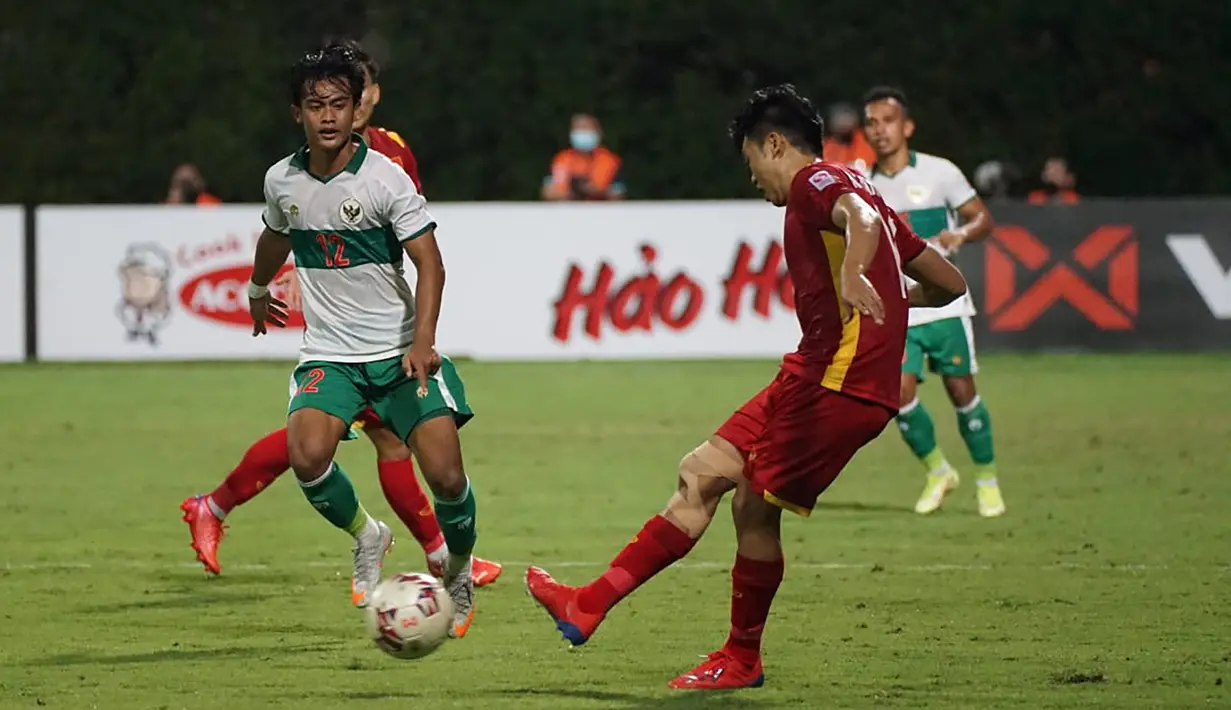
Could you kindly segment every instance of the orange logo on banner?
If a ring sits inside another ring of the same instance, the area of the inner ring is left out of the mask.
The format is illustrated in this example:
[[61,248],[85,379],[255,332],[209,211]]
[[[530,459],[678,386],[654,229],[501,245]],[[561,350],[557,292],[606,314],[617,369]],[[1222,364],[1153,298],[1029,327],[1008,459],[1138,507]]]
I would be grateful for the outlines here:
[[[1138,246],[1129,225],[1105,225],[1090,233],[1071,253],[1071,260],[1090,273],[1106,262],[1108,293],[1101,293],[1067,263],[1056,263],[1044,270],[1045,265],[1054,260],[1049,248],[1023,227],[1001,226],[995,229],[994,238],[985,249],[985,309],[989,315],[989,326],[994,331],[1023,331],[1057,302],[1065,301],[1100,330],[1131,330],[1138,311]],[[1042,274],[1022,292],[1017,292],[1017,266]]]

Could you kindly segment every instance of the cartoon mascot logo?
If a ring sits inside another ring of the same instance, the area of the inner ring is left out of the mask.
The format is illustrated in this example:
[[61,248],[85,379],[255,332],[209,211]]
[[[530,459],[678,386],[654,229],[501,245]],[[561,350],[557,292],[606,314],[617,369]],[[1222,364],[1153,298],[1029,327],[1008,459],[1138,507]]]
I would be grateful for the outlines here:
[[171,272],[171,257],[157,244],[131,244],[118,268],[121,291],[121,301],[117,305],[117,317],[126,329],[130,341],[144,340],[152,346],[157,345],[157,334],[165,326],[171,315],[171,299],[169,291],[169,283]]

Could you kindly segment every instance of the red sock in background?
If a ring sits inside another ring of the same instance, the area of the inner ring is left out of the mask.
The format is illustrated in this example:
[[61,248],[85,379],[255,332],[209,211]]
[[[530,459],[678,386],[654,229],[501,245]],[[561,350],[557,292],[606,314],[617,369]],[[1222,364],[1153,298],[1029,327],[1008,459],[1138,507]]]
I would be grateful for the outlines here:
[[634,538],[615,558],[606,573],[581,589],[578,598],[578,605],[581,611],[587,613],[601,613],[605,612],[659,572],[686,555],[697,542],[662,516],[651,518]]
[[771,562],[750,559],[737,554],[732,571],[731,631],[723,650],[746,665],[753,665],[760,656],[761,640],[764,628],[774,596],[782,581],[784,572],[784,560],[780,558]]
[[444,544],[444,538],[430,502],[416,478],[412,460],[408,459],[403,461],[378,461],[379,480],[383,492],[392,509],[428,554],[435,552]]
[[235,507],[241,505],[254,497],[290,467],[288,448],[287,429],[283,428],[267,435],[252,445],[236,467],[210,495],[209,500],[215,513],[223,517]]

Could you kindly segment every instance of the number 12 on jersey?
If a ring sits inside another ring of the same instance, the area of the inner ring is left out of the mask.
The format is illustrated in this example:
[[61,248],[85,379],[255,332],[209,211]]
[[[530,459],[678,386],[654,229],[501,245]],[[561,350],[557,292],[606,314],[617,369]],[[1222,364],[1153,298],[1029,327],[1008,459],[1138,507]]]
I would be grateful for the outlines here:
[[350,260],[344,255],[345,245],[345,240],[340,236],[336,234],[330,234],[318,233],[315,238],[320,245],[324,253],[325,265],[328,268],[349,266]]

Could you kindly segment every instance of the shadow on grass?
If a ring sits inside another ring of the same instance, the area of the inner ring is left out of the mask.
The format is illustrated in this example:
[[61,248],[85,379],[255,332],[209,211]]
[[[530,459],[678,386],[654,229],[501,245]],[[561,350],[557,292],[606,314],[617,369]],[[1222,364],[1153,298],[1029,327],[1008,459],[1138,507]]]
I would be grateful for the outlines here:
[[207,649],[186,649],[172,648],[136,654],[108,654],[85,652],[62,654],[32,661],[29,665],[40,667],[67,667],[89,665],[107,666],[173,662],[182,662],[261,658],[269,658],[298,653],[333,653],[339,647],[335,644],[311,644],[289,647],[255,646],[235,646]]
[[730,691],[718,692],[670,691],[670,695],[654,695],[580,689],[541,688],[515,688],[492,691],[492,694],[513,697],[523,697],[529,700],[535,697],[549,697],[561,700],[588,700],[621,710],[671,710],[745,708],[757,708],[770,707],[765,701],[756,698],[748,692]]
[[831,502],[820,500],[815,508],[820,511],[871,513],[905,513],[914,514],[913,507],[904,505],[865,503],[854,501]]
[[101,604],[79,607],[78,612],[88,614],[103,614],[124,613],[134,611],[181,610],[203,608],[215,608],[229,606],[248,606],[274,596],[268,593],[258,594],[220,593],[194,590],[194,591],[155,592],[133,601],[109,604]]

